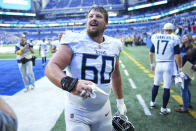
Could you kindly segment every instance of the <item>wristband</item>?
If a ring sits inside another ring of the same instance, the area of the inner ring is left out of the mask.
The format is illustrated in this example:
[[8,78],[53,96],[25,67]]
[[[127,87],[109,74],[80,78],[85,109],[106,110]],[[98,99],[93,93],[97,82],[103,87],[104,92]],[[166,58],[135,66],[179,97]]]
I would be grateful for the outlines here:
[[61,80],[61,83],[62,89],[67,91],[70,92],[74,89],[78,81],[78,79],[76,78],[74,78],[67,76],[65,78],[64,76]]
[[124,99],[122,98],[120,99],[116,99],[118,105],[121,104],[119,105],[124,104]]
[[149,65],[152,67],[154,67],[155,66],[153,62],[152,64]]

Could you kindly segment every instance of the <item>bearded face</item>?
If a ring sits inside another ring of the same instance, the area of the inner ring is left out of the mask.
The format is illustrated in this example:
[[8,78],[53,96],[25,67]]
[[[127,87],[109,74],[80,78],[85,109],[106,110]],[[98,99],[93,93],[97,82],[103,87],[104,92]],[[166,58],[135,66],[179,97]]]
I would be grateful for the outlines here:
[[102,35],[107,25],[106,21],[105,23],[104,15],[100,12],[93,10],[92,9],[88,15],[87,20],[87,32],[89,36],[93,38],[94,37],[98,37],[96,36]]
[[26,39],[25,37],[21,37],[21,43],[25,43]]

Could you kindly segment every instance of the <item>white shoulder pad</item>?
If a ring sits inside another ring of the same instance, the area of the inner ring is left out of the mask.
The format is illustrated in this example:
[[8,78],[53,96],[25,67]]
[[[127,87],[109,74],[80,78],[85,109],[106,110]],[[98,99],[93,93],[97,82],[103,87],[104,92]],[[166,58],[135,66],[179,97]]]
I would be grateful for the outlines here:
[[60,44],[69,44],[75,42],[77,42],[78,41],[80,37],[80,33],[74,32],[67,30],[69,31],[66,31],[63,35],[61,39]]

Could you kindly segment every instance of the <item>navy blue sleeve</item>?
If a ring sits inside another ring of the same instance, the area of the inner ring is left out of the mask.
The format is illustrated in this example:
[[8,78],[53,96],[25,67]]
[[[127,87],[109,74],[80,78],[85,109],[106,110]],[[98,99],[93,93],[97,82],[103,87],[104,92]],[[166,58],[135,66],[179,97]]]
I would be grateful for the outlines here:
[[174,54],[180,54],[180,49],[179,45],[176,45],[174,48]]
[[15,53],[19,50],[21,49],[17,46],[15,46]]
[[150,52],[154,53],[155,51],[154,45],[153,43],[150,49]]

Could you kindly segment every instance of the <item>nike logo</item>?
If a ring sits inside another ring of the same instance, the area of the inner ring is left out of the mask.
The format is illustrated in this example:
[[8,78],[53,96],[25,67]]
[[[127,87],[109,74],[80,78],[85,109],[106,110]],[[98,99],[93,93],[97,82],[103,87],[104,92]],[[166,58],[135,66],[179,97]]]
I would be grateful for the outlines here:
[[109,113],[109,112],[105,114],[105,117],[107,117]]

